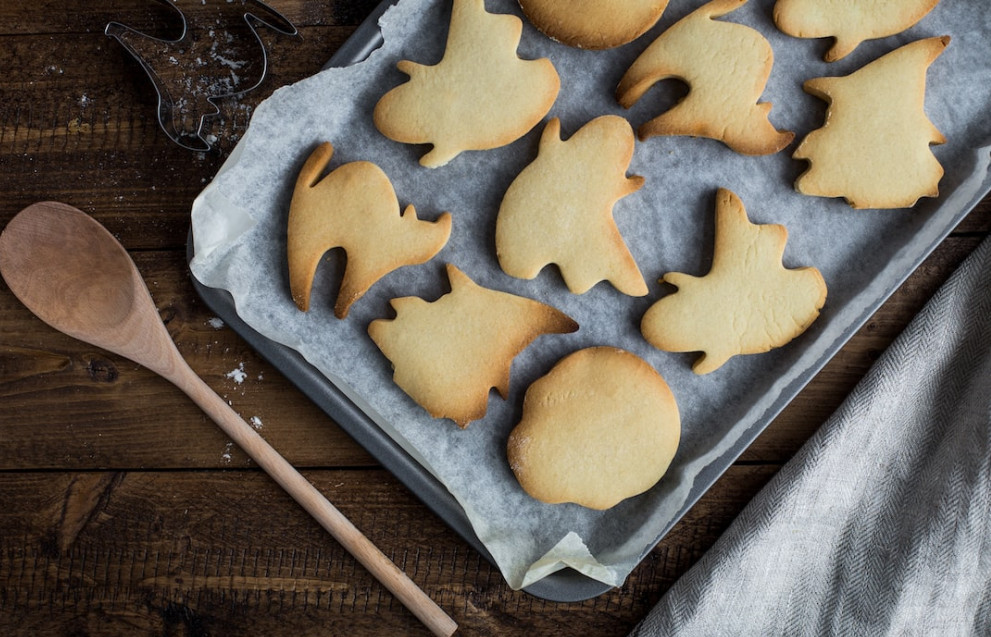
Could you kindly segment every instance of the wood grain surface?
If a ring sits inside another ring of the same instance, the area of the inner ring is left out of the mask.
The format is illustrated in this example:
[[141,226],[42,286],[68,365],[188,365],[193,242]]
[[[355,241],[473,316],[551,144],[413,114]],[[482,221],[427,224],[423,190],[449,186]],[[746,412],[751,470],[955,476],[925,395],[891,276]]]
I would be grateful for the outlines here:
[[[126,246],[148,284],[162,319],[193,369],[310,480],[461,625],[464,635],[625,635],[677,579],[696,562],[759,489],[836,408],[865,371],[946,278],[991,230],[991,203],[986,199],[902,286],[641,564],[622,587],[581,603],[551,603],[508,588],[501,575],[226,326],[219,325],[192,289],[184,256],[191,202],[217,170],[247,125],[253,108],[276,88],[315,73],[377,3],[373,0],[271,0],[300,30],[298,39],[262,31],[269,53],[269,75],[260,88],[238,99],[223,100],[214,131],[220,139],[217,152],[193,153],[170,143],[155,121],[155,96],[142,70],[102,29],[113,19],[160,37],[175,37],[180,23],[166,5],[145,0],[0,2],[0,226],[25,206],[40,200],[65,201],[94,216]],[[33,316],[0,285],[0,635],[426,635],[426,630],[228,440],[184,395],[157,376],[125,360],[55,333]],[[178,0],[193,21],[210,9],[197,0]]]

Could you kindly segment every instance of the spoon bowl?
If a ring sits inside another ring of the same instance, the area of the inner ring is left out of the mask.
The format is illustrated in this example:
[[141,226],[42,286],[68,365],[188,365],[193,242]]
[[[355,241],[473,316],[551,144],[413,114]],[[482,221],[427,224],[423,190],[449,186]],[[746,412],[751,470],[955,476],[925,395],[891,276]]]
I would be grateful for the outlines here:
[[62,203],[44,202],[31,205],[16,215],[0,235],[0,273],[16,297],[33,313],[59,331],[132,360],[163,376],[184,392],[212,418],[230,438],[256,462],[416,616],[436,635],[452,635],[458,626],[331,503],[195,374],[178,352],[135,265],[121,244],[100,224],[80,210]]
[[130,276],[132,269],[127,253],[105,228],[86,214],[74,214],[70,206],[53,202],[32,205],[12,220],[0,237],[0,270],[13,293],[36,315],[54,328],[72,335],[80,334],[88,339],[115,342],[114,331],[124,322],[134,306],[135,287]]
[[199,380],[181,357],[161,320],[153,300],[133,262],[121,244],[100,224],[88,215],[71,206],[54,201],[32,204],[13,218],[0,236],[0,272],[15,296],[36,315],[52,327],[73,337],[130,359],[165,377],[185,391],[187,386]]

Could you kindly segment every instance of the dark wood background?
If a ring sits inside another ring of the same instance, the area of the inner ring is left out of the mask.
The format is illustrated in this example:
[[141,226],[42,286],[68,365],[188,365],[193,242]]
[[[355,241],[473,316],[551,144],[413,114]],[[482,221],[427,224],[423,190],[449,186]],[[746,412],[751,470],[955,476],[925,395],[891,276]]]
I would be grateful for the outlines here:
[[[468,635],[590,634],[624,636],[672,584],[706,551],[747,502],[830,414],[880,353],[991,227],[991,203],[987,200],[939,247],[618,589],[582,603],[551,603],[507,588],[499,572],[450,530],[227,327],[216,327],[192,288],[184,258],[191,202],[218,169],[257,103],[276,88],[315,73],[376,4],[376,0],[274,0],[270,2],[300,28],[301,40],[262,32],[270,53],[269,76],[260,88],[239,100],[222,101],[219,152],[194,154],[171,143],[156,125],[154,92],[140,68],[102,29],[113,19],[162,37],[175,37],[179,24],[167,6],[145,0],[0,2],[0,225],[35,200],[59,200],[75,205],[105,224],[128,248],[147,282],[167,327],[194,369],[246,419],[259,418],[264,436],[448,612]],[[220,433],[177,389],[140,367],[54,332],[34,317],[0,286],[0,635],[426,635],[420,624]],[[178,2],[196,20],[201,2]],[[243,382],[228,375],[243,366]]]

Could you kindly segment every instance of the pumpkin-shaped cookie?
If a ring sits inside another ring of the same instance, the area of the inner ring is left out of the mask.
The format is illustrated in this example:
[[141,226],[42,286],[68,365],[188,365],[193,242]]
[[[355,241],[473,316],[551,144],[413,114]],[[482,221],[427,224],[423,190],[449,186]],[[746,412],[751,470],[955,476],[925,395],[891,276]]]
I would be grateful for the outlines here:
[[526,392],[521,420],[511,433],[507,445],[508,461],[521,486],[534,498],[547,503],[573,502],[592,509],[606,509],[649,489],[664,475],[675,455],[681,436],[680,416],[675,399],[666,382],[646,361],[627,351],[609,347],[593,347],[576,352],[559,361],[548,374],[534,382]]

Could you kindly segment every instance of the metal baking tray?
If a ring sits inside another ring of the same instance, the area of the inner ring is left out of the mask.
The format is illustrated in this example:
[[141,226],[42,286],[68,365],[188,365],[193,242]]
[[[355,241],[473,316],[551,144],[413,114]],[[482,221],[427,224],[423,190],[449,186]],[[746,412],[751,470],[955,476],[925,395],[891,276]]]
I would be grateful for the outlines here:
[[[278,369],[467,542],[494,564],[494,560],[474,532],[464,512],[449,491],[378,426],[320,372],[295,351],[270,340],[243,322],[236,312],[232,298],[227,291],[207,287],[192,277],[194,287],[207,305],[262,356]],[[692,489],[681,510],[657,535],[655,546],[778,414],[859,329],[886,299],[955,227],[991,190],[991,175],[982,175],[980,187],[970,202],[926,245],[912,255],[903,276],[887,293],[865,307],[826,350],[818,363],[781,388],[775,400],[761,416],[757,425],[752,427],[718,459],[710,464],[696,477]],[[525,588],[527,593],[547,600],[565,602],[585,600],[607,592],[611,586],[588,577],[574,570],[565,568]],[[331,58],[327,66],[344,67],[363,60],[384,42],[378,24],[379,17],[398,0],[384,0]],[[192,235],[190,232],[186,255],[190,261],[193,255]]]

